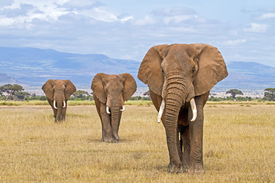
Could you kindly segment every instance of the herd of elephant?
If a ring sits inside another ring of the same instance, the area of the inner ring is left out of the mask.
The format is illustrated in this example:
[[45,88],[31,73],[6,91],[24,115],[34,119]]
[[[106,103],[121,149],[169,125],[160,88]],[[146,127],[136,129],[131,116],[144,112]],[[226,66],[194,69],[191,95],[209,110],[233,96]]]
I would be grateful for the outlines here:
[[[204,119],[203,108],[207,100],[210,90],[220,81],[225,78],[228,74],[225,62],[221,54],[217,48],[207,44],[198,43],[194,44],[183,44],[161,45],[154,46],[149,49],[140,65],[137,78],[148,85],[151,98],[154,105],[158,112],[158,122],[162,121],[165,128],[170,161],[168,168],[168,172],[173,172],[204,173],[203,160],[203,123]],[[124,104],[135,93],[137,86],[134,77],[127,73],[110,75],[102,73],[97,73],[93,79],[91,89],[92,89],[97,111],[102,124],[102,142],[119,142],[118,132],[122,113],[125,109]],[[54,80],[50,79],[44,84],[42,88],[46,95],[47,99],[53,110],[56,121],[64,120],[67,107],[67,101],[71,94],[75,92],[76,88],[70,80]]]

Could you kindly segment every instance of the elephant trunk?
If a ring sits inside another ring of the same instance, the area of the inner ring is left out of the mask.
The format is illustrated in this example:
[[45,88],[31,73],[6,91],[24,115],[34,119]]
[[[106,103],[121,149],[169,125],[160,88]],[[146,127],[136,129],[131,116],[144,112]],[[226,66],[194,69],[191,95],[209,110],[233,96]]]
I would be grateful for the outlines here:
[[120,109],[121,111],[121,106],[120,106],[118,101],[116,100],[117,101],[112,101],[111,104],[111,120],[112,132],[115,139],[118,140],[120,139],[118,135],[119,126],[120,124],[121,113]]
[[57,100],[56,103],[57,107],[56,105],[57,108],[56,121],[58,121],[62,120],[62,113],[63,107],[64,103],[63,105],[63,100]]
[[167,140],[167,144],[170,157],[173,164],[179,168],[181,167],[181,162],[179,154],[178,143],[179,145],[178,128],[178,118],[181,107],[183,106],[188,96],[187,92],[187,88],[184,81],[185,81],[184,77],[176,77],[175,76],[168,78],[167,91],[167,93],[165,98],[166,102],[165,123],[166,134]]

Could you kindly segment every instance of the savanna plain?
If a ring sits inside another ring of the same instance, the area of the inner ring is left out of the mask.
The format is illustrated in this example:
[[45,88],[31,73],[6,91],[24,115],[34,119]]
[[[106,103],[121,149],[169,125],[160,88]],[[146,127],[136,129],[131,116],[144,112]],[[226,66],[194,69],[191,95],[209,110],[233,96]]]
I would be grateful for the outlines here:
[[171,174],[166,171],[168,163],[168,154],[164,126],[157,123],[157,113],[151,102],[127,102],[126,109],[122,116],[119,134],[121,139],[120,143],[101,143],[101,123],[93,103],[68,103],[66,121],[59,123],[55,123],[50,105],[38,101],[30,103],[26,102],[9,104],[8,102],[0,106],[0,182],[275,182],[275,103],[257,102],[230,102],[226,103],[218,102],[208,102],[205,107],[204,138],[204,157],[205,174],[201,175],[179,174]]

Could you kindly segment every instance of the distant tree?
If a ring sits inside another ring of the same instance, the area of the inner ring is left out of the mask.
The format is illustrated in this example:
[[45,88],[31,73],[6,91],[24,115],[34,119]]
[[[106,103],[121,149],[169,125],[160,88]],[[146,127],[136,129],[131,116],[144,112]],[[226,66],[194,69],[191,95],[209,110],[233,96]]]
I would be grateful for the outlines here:
[[210,96],[211,98],[215,98],[213,97],[218,94],[213,93],[210,93],[209,97]]
[[266,92],[265,93],[265,98],[266,96],[269,100],[274,101],[275,95],[275,88],[267,88],[263,91],[268,91]]
[[47,97],[46,96],[42,96],[38,98],[40,99],[39,100],[43,101],[47,100]]
[[72,94],[72,96],[68,99],[71,100],[93,100],[93,96],[92,96],[86,91],[81,90],[78,90]]
[[14,96],[15,92],[20,92],[24,90],[22,86],[20,85],[14,84],[11,89],[12,89],[12,93]]
[[27,92],[15,92],[14,95],[15,96],[19,99],[21,100],[25,100],[23,99],[27,96],[29,96],[31,95]]
[[89,93],[85,91],[81,90],[78,90],[72,94],[73,96],[79,98],[83,98],[83,96],[89,96]]
[[13,84],[15,85],[7,84],[0,87],[0,92],[5,92],[9,94],[9,99],[13,100],[13,95],[17,92],[22,92],[20,91],[24,90],[22,86],[21,85]]
[[236,95],[243,95],[242,91],[237,89],[231,89],[227,91],[226,94],[229,94],[230,93],[234,100],[236,97]]
[[143,92],[144,97],[149,97],[147,98],[151,99],[150,94],[150,92],[148,91],[144,93]]

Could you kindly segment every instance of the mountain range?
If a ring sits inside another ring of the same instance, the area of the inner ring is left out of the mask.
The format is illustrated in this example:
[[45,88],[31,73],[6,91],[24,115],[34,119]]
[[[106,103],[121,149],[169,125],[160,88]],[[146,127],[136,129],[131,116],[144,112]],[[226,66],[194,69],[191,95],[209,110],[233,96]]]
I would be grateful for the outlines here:
[[[80,54],[59,52],[51,49],[24,48],[0,47],[0,84],[15,83],[31,86],[41,86],[49,79],[70,79],[77,87],[86,88],[90,88],[92,80],[95,74],[101,72],[111,74],[118,74],[127,72],[133,75],[137,81],[138,87],[145,87],[145,85],[136,78],[140,62],[139,61],[120,59],[114,59],[102,54]],[[217,84],[214,88],[222,88],[226,89],[230,88],[247,89],[261,89],[269,87],[275,87],[275,68],[270,66],[265,65],[254,62],[247,62],[235,61],[226,63],[229,74],[227,78]]]
[[0,47],[0,73],[3,73],[7,74],[21,83],[31,86],[41,86],[49,79],[70,79],[76,86],[90,88],[91,82],[95,74],[101,72],[112,74],[118,74],[128,72],[135,76],[137,75],[137,69],[140,63],[132,60],[113,59],[101,54],[84,54],[64,53],[49,49],[25,48],[14,48]]

